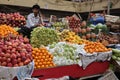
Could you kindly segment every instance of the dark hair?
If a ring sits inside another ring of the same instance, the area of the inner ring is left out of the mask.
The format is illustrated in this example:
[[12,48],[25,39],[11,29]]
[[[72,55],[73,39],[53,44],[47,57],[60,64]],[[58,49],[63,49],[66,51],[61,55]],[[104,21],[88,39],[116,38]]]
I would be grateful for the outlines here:
[[40,6],[36,4],[37,5],[33,5],[32,9],[40,9]]

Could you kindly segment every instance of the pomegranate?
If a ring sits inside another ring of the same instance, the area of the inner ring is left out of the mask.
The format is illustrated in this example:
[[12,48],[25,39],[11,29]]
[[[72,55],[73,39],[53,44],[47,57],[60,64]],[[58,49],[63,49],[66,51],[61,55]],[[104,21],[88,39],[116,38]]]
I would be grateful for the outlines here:
[[87,32],[90,32],[91,30],[88,26],[86,29]]
[[91,37],[94,38],[96,37],[96,34],[95,33],[91,33]]
[[86,38],[88,39],[92,36],[90,34],[86,34]]
[[83,34],[86,33],[86,29],[82,29],[81,31]]
[[81,23],[81,27],[85,27],[86,25],[86,21],[84,21]]
[[86,36],[82,36],[82,39],[86,39]]

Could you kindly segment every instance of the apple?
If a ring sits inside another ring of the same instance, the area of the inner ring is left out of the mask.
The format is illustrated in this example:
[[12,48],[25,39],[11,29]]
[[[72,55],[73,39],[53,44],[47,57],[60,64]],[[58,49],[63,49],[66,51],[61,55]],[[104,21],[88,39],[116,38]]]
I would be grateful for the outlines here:
[[7,63],[11,62],[11,58],[7,58]]
[[17,59],[13,59],[12,62],[12,64],[17,64]]
[[10,58],[10,54],[8,53],[6,53],[5,56],[6,58]]
[[11,53],[11,58],[14,59],[18,58],[17,57],[14,53],[12,55]]
[[26,65],[30,63],[31,61],[29,58],[24,61],[24,65]]
[[25,55],[24,57],[23,55],[21,59],[23,60],[21,61],[23,61],[27,60],[26,59]]
[[0,55],[0,60],[1,62],[2,58]]
[[19,63],[22,61],[21,58],[18,58],[17,61]]
[[7,58],[5,57],[2,58],[3,61],[7,61]]
[[6,62],[2,62],[1,65],[2,66],[6,66],[8,64]]
[[12,67],[13,66],[12,63],[8,63],[7,66],[8,67]]
[[22,62],[21,62],[17,65],[22,66],[25,64]]
[[18,64],[14,64],[14,67],[18,67],[19,65]]
[[21,57],[20,53],[17,52],[16,54],[17,58],[20,58]]
[[26,55],[23,51],[21,54],[22,57],[25,57]]

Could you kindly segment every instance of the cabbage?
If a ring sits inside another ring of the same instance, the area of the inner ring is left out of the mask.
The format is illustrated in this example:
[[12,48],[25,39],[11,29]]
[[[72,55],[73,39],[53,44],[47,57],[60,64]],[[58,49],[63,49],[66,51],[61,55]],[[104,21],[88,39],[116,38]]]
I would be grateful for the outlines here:
[[97,30],[98,29],[102,29],[103,28],[103,24],[99,23],[96,25]]

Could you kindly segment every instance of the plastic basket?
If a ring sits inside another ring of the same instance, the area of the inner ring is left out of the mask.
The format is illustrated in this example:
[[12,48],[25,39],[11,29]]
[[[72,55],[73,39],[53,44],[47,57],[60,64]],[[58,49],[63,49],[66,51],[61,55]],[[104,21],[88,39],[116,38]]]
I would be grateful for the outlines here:
[[102,77],[97,80],[119,80],[113,72],[113,70],[112,72],[111,70]]

